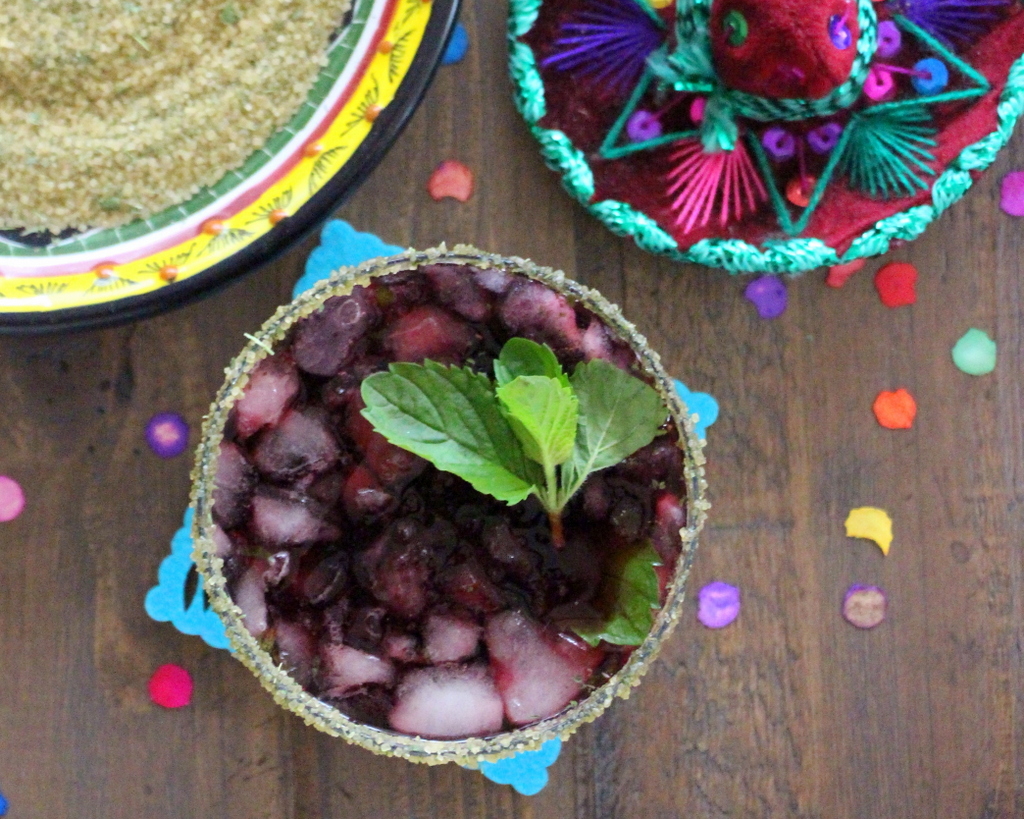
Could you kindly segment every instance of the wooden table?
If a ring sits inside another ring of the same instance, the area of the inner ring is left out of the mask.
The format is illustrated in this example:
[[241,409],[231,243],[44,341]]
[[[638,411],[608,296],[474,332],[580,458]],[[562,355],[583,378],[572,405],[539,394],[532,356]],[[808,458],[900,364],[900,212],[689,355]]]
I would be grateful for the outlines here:
[[[689,386],[716,395],[723,412],[709,434],[709,478],[714,506],[691,579],[691,593],[715,578],[741,586],[744,610],[736,623],[718,632],[698,625],[694,605],[638,692],[567,743],[544,792],[528,799],[455,765],[432,769],[380,758],[311,730],[276,705],[233,658],[144,615],[142,604],[187,501],[190,457],[161,461],[143,442],[144,425],[156,411],[177,410],[196,428],[231,356],[290,291],[315,240],[204,302],[133,326],[62,337],[0,340],[0,473],[16,477],[29,496],[25,514],[0,529],[0,786],[16,819],[172,819],[511,817],[869,819],[1008,819],[1024,816],[1024,433],[1022,399],[1024,224],[1000,214],[997,183],[1007,170],[1024,165],[1024,142],[1018,138],[989,175],[918,242],[891,255],[920,267],[919,303],[893,311],[882,306],[872,286],[873,263],[839,292],[825,287],[819,272],[789,282],[789,309],[778,321],[762,321],[742,297],[743,279],[660,260],[611,235],[564,194],[514,110],[505,69],[503,4],[470,1],[463,13],[473,44],[465,62],[442,70],[404,137],[339,215],[395,244],[421,246],[461,240],[560,267],[618,302]],[[194,674],[197,694],[190,708],[167,712],[149,703],[145,683],[158,664],[179,662]],[[881,584],[889,593],[889,619],[874,631],[856,631],[839,616],[843,593],[853,583]],[[949,348],[972,325],[987,330],[1000,342],[997,372],[976,379],[954,369]],[[476,170],[478,190],[468,204],[430,201],[424,185],[435,164],[453,156]],[[885,507],[896,522],[891,554],[844,536],[845,514],[860,504]],[[880,429],[870,410],[877,391],[908,387],[921,408],[913,431]]]

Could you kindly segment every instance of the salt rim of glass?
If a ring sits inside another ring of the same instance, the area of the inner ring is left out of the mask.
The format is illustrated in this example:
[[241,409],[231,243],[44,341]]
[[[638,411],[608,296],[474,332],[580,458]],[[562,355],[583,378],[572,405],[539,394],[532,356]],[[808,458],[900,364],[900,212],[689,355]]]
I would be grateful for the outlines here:
[[[276,311],[228,366],[225,379],[205,420],[192,474],[194,560],[203,577],[210,604],[223,621],[233,654],[253,672],[279,705],[299,715],[306,723],[330,735],[338,736],[375,753],[427,764],[492,761],[538,747],[556,737],[564,739],[599,716],[617,697],[628,698],[681,617],[687,580],[708,508],[702,443],[695,433],[693,419],[646,339],[601,294],[570,279],[562,273],[521,258],[490,254],[466,245],[457,245],[450,252],[444,244],[435,248],[370,260],[358,266],[340,269]],[[658,611],[651,631],[622,668],[589,695],[555,715],[532,725],[489,736],[452,740],[424,739],[370,726],[354,720],[304,690],[243,626],[242,612],[228,594],[222,561],[213,544],[212,495],[218,449],[229,413],[241,395],[254,367],[272,352],[298,320],[319,310],[328,298],[350,293],[355,286],[368,283],[372,278],[439,263],[492,268],[534,279],[590,309],[634,351],[644,372],[651,376],[680,434],[679,445],[684,454],[686,526],[680,530],[681,552],[667,591],[665,605]]]

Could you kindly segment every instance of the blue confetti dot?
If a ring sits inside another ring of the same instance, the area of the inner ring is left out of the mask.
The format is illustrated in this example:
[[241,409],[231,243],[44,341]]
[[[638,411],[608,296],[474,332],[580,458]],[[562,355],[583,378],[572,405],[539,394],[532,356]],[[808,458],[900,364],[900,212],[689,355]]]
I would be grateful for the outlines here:
[[521,752],[511,757],[494,762],[479,762],[479,769],[486,778],[498,784],[509,784],[520,794],[529,796],[537,794],[547,785],[549,778],[547,770],[558,758],[561,748],[561,740],[557,738],[547,742],[535,751]]
[[0,795],[0,817],[5,816],[8,811],[9,804],[7,800],[1,792]]
[[469,39],[468,32],[462,24],[458,22],[452,34],[441,62],[442,65],[450,65],[460,62],[465,56],[468,50],[469,44]]
[[695,432],[700,440],[706,440],[706,432],[708,427],[715,423],[718,418],[720,409],[717,400],[708,393],[692,392],[680,380],[674,380],[677,392],[691,413],[697,417],[695,424]]

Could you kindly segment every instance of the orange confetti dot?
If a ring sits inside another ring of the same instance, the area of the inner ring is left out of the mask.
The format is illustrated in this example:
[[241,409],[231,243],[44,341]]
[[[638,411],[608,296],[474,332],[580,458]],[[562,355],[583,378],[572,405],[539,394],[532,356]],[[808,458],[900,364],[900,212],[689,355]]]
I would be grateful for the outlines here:
[[376,104],[372,104],[366,108],[364,115],[365,119],[370,122],[374,122],[379,116],[383,109],[382,105]]
[[306,157],[312,158],[320,155],[324,151],[324,147],[322,143],[318,141],[307,144],[302,151]]
[[223,221],[218,219],[209,219],[204,222],[201,227],[201,232],[209,235],[216,236],[223,232],[225,228],[225,225]]
[[905,389],[901,388],[894,391],[883,391],[879,393],[874,402],[873,409],[876,418],[881,426],[888,429],[911,429],[916,416],[917,408],[915,398]]
[[288,214],[284,209],[275,209],[269,214],[268,219],[271,224],[275,225],[287,218]]
[[171,265],[166,265],[159,270],[159,277],[166,282],[171,282],[175,280],[179,274],[180,271],[178,267]]
[[797,177],[792,178],[786,187],[786,197],[790,202],[798,207],[805,208],[810,204],[810,197],[817,183],[817,179],[813,176],[809,176],[804,179]]
[[115,270],[113,266],[109,264],[101,264],[94,268],[93,272],[96,277],[100,279],[109,279],[115,277]]
[[378,46],[378,52],[382,54],[388,54],[392,52],[394,48],[394,43],[388,40],[382,40]]
[[466,202],[472,195],[474,188],[474,179],[472,171],[464,164],[456,160],[444,160],[435,170],[431,176],[427,186],[428,192],[435,201],[439,201],[444,198],[453,198],[460,202]]

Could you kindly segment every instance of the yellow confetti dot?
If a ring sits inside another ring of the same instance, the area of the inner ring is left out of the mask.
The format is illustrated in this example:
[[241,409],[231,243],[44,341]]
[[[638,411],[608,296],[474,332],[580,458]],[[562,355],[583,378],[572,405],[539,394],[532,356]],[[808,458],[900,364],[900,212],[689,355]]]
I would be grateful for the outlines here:
[[845,522],[846,536],[873,540],[885,555],[888,555],[893,538],[892,529],[892,520],[884,510],[873,507],[859,507],[851,510]]
[[649,5],[656,9],[663,9],[668,7],[673,4],[676,0],[648,0]]

